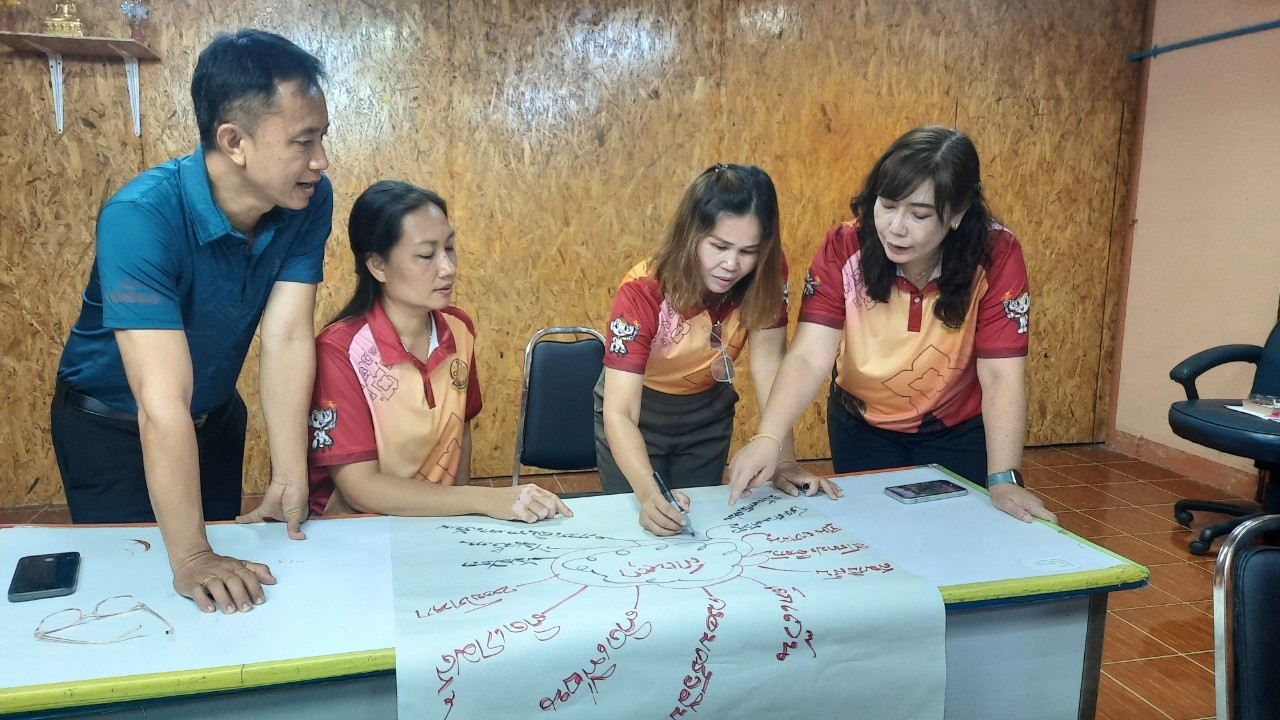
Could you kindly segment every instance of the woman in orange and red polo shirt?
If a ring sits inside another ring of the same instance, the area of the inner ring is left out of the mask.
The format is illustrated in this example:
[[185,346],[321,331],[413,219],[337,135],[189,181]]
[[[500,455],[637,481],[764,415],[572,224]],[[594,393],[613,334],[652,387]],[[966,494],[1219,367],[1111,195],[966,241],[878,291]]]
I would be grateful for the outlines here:
[[354,202],[348,225],[358,283],[353,298],[317,339],[317,372],[310,422],[310,506],[314,515],[358,512],[434,516],[481,514],[503,519],[531,522],[570,513],[557,496],[535,485],[495,488],[468,486],[471,445],[470,423],[482,406],[473,353],[475,333],[470,317],[450,304],[457,275],[456,236],[448,220],[446,202],[436,194],[404,182],[382,181],[371,186]]
[[[992,218],[981,193],[979,155],[967,135],[949,128],[931,126],[914,129],[896,140],[873,167],[852,206],[856,220],[830,230],[808,272],[797,331],[761,420],[760,434],[778,434],[792,427],[836,366],[828,404],[828,431],[836,473],[935,463],[989,488],[995,506],[1023,520],[1056,518],[1022,485],[1019,471],[1026,427],[1025,367],[1030,299],[1026,270],[1017,238]],[[733,459],[731,501],[742,490],[770,480],[776,458],[765,441],[748,443]]]
[[[769,176],[758,167],[720,164],[704,171],[687,190],[666,239],[650,259],[634,267],[621,282],[610,317],[603,373],[596,389],[596,436],[598,465],[604,492],[634,491],[640,503],[640,524],[655,534],[668,535],[681,531],[686,521],[658,489],[655,472],[673,489],[721,484],[738,396],[733,387],[734,361],[750,340],[750,368],[760,407],[764,406],[786,346],[786,265],[781,246],[776,192]],[[808,484],[810,496],[823,489],[838,496],[838,487],[800,470],[795,464],[790,430],[767,437],[781,471],[796,485]],[[687,495],[674,494],[685,510],[690,506]]]

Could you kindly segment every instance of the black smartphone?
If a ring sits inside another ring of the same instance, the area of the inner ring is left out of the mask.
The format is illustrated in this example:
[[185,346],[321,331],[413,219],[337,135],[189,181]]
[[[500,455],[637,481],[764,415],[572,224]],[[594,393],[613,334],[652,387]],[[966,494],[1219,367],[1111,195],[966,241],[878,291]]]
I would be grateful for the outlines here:
[[76,551],[21,557],[17,563],[8,592],[8,601],[18,602],[69,595],[75,592],[77,586],[80,563],[80,554]]
[[940,479],[916,483],[886,487],[884,492],[894,499],[904,503],[915,503],[967,495],[967,489],[949,480]]

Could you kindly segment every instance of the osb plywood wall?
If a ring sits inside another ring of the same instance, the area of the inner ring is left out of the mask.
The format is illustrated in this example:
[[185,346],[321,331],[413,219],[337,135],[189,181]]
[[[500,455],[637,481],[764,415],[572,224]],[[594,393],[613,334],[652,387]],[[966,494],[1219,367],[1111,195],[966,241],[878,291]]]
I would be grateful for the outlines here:
[[[324,0],[303,4],[240,0],[212,3],[177,0],[153,4],[145,41],[163,60],[142,66],[143,136],[133,136],[121,64],[66,58],[66,133],[54,132],[46,59],[0,49],[0,317],[5,349],[0,377],[0,507],[57,501],[62,497],[48,437],[48,407],[56,365],[92,261],[95,210],[136,172],[192,149],[197,141],[187,88],[196,55],[216,32],[251,25],[280,32],[320,56],[330,72],[330,176],[336,189],[335,222],[317,314],[318,328],[344,302],[353,285],[344,221],[354,196],[377,178],[400,178],[438,189],[450,202],[463,268],[456,303],[471,313],[481,331],[477,360],[487,407],[475,424],[474,474],[509,473],[524,344],[536,329],[551,325],[605,325],[615,282],[658,241],[685,185],[715,161],[758,163],[772,174],[780,191],[794,289],[826,229],[848,216],[847,202],[870,165],[891,140],[912,126],[934,122],[959,126],[974,137],[984,161],[986,186],[996,213],[1023,239],[1035,295],[1030,378],[1030,443],[1096,441],[1105,420],[1115,285],[1136,93],[1136,69],[1124,60],[1139,44],[1145,1],[863,0],[655,0],[640,3],[513,0],[444,3]],[[128,36],[116,3],[78,3],[90,35]],[[247,490],[264,488],[269,467],[259,412],[249,429]],[[797,429],[801,457],[829,456],[819,401]],[[15,31],[38,31],[47,4],[27,1],[7,18]],[[757,408],[744,372],[738,441],[753,431]],[[252,408],[256,403],[256,348],[240,386]]]

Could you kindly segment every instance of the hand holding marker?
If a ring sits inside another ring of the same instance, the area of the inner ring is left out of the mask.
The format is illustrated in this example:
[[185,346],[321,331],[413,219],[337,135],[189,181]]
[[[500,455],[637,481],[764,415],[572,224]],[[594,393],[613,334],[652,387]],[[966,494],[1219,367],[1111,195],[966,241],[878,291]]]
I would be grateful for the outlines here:
[[656,470],[652,474],[653,478],[663,496],[685,519],[685,528],[691,536],[695,535],[688,518],[688,514],[677,501],[675,497],[670,489]]

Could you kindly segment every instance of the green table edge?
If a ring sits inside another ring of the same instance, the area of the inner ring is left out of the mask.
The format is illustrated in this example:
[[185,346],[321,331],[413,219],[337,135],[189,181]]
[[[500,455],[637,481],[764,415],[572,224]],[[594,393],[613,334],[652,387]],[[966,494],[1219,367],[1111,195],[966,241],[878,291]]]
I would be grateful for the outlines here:
[[391,648],[194,670],[188,670],[8,688],[0,695],[0,713],[15,713],[204,694],[334,678],[344,676],[395,670],[395,651]]

